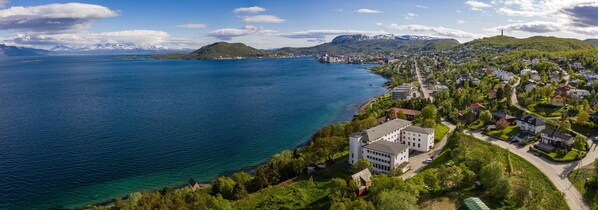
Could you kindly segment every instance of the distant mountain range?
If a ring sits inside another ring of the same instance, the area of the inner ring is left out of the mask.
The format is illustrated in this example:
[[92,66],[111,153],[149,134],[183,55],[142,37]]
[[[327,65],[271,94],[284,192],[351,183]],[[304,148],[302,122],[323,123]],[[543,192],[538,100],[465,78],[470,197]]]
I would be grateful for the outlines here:
[[55,46],[49,50],[46,50],[31,48],[8,46],[0,44],[0,57],[7,56],[11,57],[28,56],[53,55],[70,55],[74,54],[81,55],[114,55],[118,54],[120,55],[124,54],[128,55],[151,54],[159,54],[183,52],[186,53],[193,51],[190,49],[185,49],[173,50],[161,46],[149,45],[139,45],[131,43],[106,43],[104,44],[97,44],[89,46],[72,47],[64,45],[59,45]]
[[456,39],[445,39],[425,36],[405,35],[398,36],[390,34],[371,36],[360,34],[354,35],[344,35],[338,36],[330,42],[311,47],[297,48],[288,47],[272,50],[262,50],[256,49],[241,43],[233,43],[219,42],[205,46],[189,54],[176,54],[155,56],[155,58],[162,59],[219,59],[242,58],[275,57],[329,54],[333,55],[350,54],[385,54],[398,51],[413,51],[444,50],[452,48],[460,44]]
[[46,50],[45,50],[30,48],[19,47],[11,46],[0,44],[0,57],[6,57],[27,56],[34,56],[45,55],[50,52]]
[[493,37],[488,37],[471,41],[458,46],[457,49],[466,49],[469,51],[476,50],[508,51],[506,50],[534,50],[550,52],[559,51],[594,48],[594,46],[588,42],[576,39],[554,37],[536,36],[522,39],[508,36],[495,36]]
[[139,45],[131,43],[106,43],[104,44],[99,44],[88,46],[75,47],[71,47],[63,45],[58,45],[54,47],[49,50],[51,54],[158,54],[178,52],[188,52],[193,51],[189,49],[175,50],[169,49],[161,46],[149,45]]
[[585,42],[587,42],[591,44],[595,47],[598,47],[598,39],[586,39]]

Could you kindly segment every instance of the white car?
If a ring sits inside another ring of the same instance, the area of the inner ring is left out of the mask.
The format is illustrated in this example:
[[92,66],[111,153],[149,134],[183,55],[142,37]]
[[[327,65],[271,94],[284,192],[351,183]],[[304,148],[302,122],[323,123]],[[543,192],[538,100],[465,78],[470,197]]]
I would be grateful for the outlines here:
[[427,158],[425,161],[424,159],[424,163],[431,163],[433,160],[433,158],[429,157],[431,158]]

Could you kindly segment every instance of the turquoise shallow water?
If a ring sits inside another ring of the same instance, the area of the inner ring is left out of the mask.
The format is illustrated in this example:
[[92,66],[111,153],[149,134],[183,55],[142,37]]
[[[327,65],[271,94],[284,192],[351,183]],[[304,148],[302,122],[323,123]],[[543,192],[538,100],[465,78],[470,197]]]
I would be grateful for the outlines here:
[[202,61],[113,60],[109,57],[87,56],[60,56],[52,57],[8,59],[0,60],[0,209],[19,209],[65,207],[79,207],[142,190],[153,190],[182,184],[191,177],[197,180],[208,181],[219,174],[258,164],[284,149],[291,149],[302,144],[319,128],[329,123],[350,119],[359,104],[386,91],[381,85],[385,80],[366,71],[367,65],[321,64],[311,58]]

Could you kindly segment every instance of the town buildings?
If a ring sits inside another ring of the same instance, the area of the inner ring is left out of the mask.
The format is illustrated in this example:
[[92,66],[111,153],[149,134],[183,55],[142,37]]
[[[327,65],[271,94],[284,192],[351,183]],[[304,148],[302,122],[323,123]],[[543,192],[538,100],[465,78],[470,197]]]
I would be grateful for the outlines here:
[[415,87],[410,84],[406,85],[404,85],[396,87],[391,91],[391,99],[394,100],[408,100],[410,99],[419,97],[419,93],[416,89]]
[[379,173],[386,173],[396,168],[400,168],[404,171],[407,169],[409,152],[411,150],[426,152],[430,150],[434,145],[434,130],[411,125],[410,121],[399,119],[395,119],[363,131],[352,134],[349,138],[349,146],[350,150],[349,161],[351,165],[355,164],[358,160],[364,158],[369,160],[374,167],[374,172]]
[[524,115],[518,119],[516,124],[520,129],[520,130],[528,132],[533,134],[537,134],[544,130],[546,126],[546,122],[538,118],[531,115]]

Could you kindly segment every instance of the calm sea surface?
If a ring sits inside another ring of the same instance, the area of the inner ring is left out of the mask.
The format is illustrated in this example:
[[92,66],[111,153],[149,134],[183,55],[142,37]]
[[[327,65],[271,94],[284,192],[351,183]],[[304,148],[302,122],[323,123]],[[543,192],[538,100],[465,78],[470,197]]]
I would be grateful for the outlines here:
[[154,190],[183,184],[191,177],[199,181],[208,181],[219,174],[258,164],[284,149],[291,149],[303,143],[318,129],[327,124],[350,119],[359,105],[372,97],[386,92],[381,86],[385,79],[365,71],[366,65],[320,64],[311,58],[202,61],[115,60],[106,56],[59,56],[34,58],[0,59],[0,209],[17,209],[67,207],[79,207],[142,190]]

